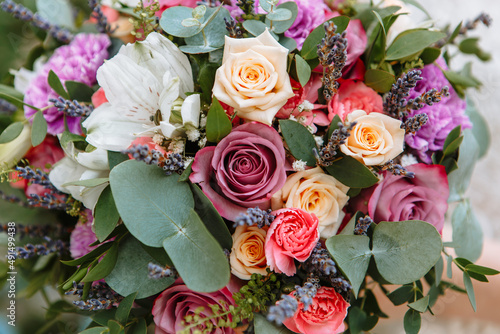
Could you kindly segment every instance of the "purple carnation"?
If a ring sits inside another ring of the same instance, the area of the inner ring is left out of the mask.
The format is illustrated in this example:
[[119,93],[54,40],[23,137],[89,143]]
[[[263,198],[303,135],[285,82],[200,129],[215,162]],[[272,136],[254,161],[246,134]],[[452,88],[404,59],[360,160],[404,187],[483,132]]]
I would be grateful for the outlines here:
[[78,222],[75,227],[70,236],[70,252],[72,257],[76,259],[88,253],[98,246],[89,246],[93,243],[98,240],[96,236],[92,229],[93,218],[90,210],[86,210],[85,217]]
[[466,102],[460,98],[442,72],[441,68],[447,71],[447,66],[442,58],[435,61],[440,67],[432,64],[426,65],[422,70],[421,76],[423,79],[419,81],[414,89],[410,93],[409,98],[414,98],[433,88],[440,90],[445,86],[449,87],[449,97],[443,97],[441,101],[430,106],[425,105],[422,109],[411,111],[409,117],[419,113],[424,113],[428,115],[429,119],[427,123],[418,131],[414,134],[408,134],[405,139],[406,143],[417,152],[420,159],[426,163],[432,163],[431,159],[432,153],[443,149],[444,142],[447,136],[456,126],[461,125],[462,129],[471,128],[472,125],[469,119],[465,114]]
[[[327,18],[324,13],[330,10],[322,0],[292,0],[297,3],[298,9],[298,15],[291,27],[284,33],[286,37],[292,38],[296,41],[298,50],[300,50],[306,38],[312,30],[324,22]],[[237,0],[232,0],[232,5],[225,6],[233,17],[240,16],[243,12],[236,5]],[[259,6],[259,0],[255,0],[255,5],[259,13],[265,13]],[[279,3],[280,4],[290,0],[280,0]]]
[[[96,76],[97,70],[108,56],[107,49],[111,43],[108,35],[82,34],[78,34],[70,44],[56,49],[54,53],[48,61],[30,83],[25,95],[24,102],[39,108],[43,108],[49,105],[49,99],[58,97],[58,95],[49,85],[47,81],[48,75],[51,70],[55,72],[63,83],[66,81],[77,81],[91,86],[96,83]],[[48,124],[48,133],[55,135],[64,132],[64,113],[60,112],[54,106],[43,111],[44,116]],[[81,133],[80,121],[80,117],[66,117],[70,132]],[[25,106],[25,115],[28,119],[37,111]]]

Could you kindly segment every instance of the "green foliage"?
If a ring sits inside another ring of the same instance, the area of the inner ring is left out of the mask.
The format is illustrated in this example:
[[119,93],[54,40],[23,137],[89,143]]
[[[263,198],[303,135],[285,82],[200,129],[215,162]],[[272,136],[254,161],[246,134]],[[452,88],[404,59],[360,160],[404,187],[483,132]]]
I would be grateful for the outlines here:
[[90,87],[83,83],[78,82],[74,81],[66,81],[65,84],[69,97],[69,99],[74,100],[81,102],[85,102],[89,103],[91,102],[91,98],[94,93],[94,90]]
[[107,186],[102,192],[97,202],[94,212],[94,222],[95,232],[97,237],[101,242],[107,238],[114,229],[118,222],[120,218],[119,214],[117,210],[111,190],[111,186]]
[[288,19],[284,20],[277,20],[275,17],[274,19],[272,14],[268,14],[266,17],[266,24],[270,29],[271,32],[278,34],[282,34],[290,28],[294,22],[298,14],[298,8],[296,2],[291,1],[287,1],[277,6],[276,12],[284,13],[288,12],[292,15]]
[[36,0],[36,5],[38,14],[42,17],[47,20],[52,24],[64,27],[71,29],[75,29],[75,27],[73,7],[69,0],[60,0],[54,1],[40,0]]
[[0,138],[0,144],[2,144],[10,142],[17,138],[21,133],[23,130],[24,126],[22,122],[15,122],[11,124],[1,133]]
[[479,152],[477,159],[480,159],[486,155],[486,153],[491,145],[491,136],[489,128],[487,123],[484,117],[478,112],[476,107],[474,103],[471,99],[467,99],[467,103],[466,114],[472,122],[473,126],[471,130],[479,146],[478,148]]
[[408,334],[416,334],[420,331],[421,323],[421,316],[419,312],[414,310],[410,308],[406,313],[404,317],[404,325],[405,333]]
[[[325,36],[325,32],[323,23],[313,30],[305,40],[303,46],[301,50],[300,55],[306,60],[314,59],[318,57],[317,50],[317,46]],[[334,22],[337,27],[336,33],[342,33],[347,27],[349,23],[349,18],[345,16],[338,16],[327,21],[330,22]]]
[[85,283],[90,283],[104,278],[110,274],[114,267],[116,263],[118,256],[118,249],[119,241],[114,241],[112,246],[107,252],[103,259],[95,265],[81,281]]
[[433,154],[432,159],[435,164],[440,164],[446,167],[446,173],[449,174],[458,168],[457,163],[458,150],[463,140],[463,136],[461,134],[461,126],[459,125],[450,132],[445,140],[442,151],[439,151]]
[[392,85],[395,81],[395,76],[392,74],[386,71],[374,69],[368,69],[365,74],[365,84],[380,93],[386,93],[390,91],[392,87]]
[[306,162],[308,166],[314,167],[316,164],[316,159],[313,153],[313,149],[317,149],[316,142],[313,136],[305,126],[297,122],[290,120],[280,120],[279,123],[281,132],[288,147],[294,157],[299,160]]
[[483,243],[483,235],[481,227],[468,200],[462,200],[453,211],[452,220],[452,227],[453,231],[452,236],[453,243],[457,256],[465,258],[471,261],[477,260],[481,254]]
[[213,97],[212,103],[209,111],[207,116],[206,133],[208,141],[217,143],[218,142],[231,132],[232,126],[231,122],[217,98]]
[[468,129],[463,131],[463,141],[460,147],[458,160],[456,161],[458,168],[448,175],[449,188],[450,190],[449,202],[459,201],[463,198],[470,182],[475,165],[479,155],[479,146],[474,136],[471,131]]
[[291,334],[295,333],[291,331],[284,326],[278,326],[273,323],[269,322],[266,318],[266,317],[258,313],[255,313],[254,318],[254,328],[255,334]]
[[459,45],[459,50],[464,53],[467,54],[473,54],[477,56],[481,61],[487,61],[491,60],[491,54],[486,52],[479,47],[478,43],[479,39],[478,37],[473,37],[475,38],[467,38],[461,41]]
[[399,35],[398,35],[394,41],[387,50],[386,59],[387,61],[403,59],[420,51],[443,38],[446,36],[443,32],[433,31],[422,29],[406,30]]
[[349,330],[351,334],[359,334],[372,329],[376,325],[378,321],[378,317],[374,315],[369,316],[365,311],[356,306],[349,308],[349,316],[348,318]]
[[471,279],[471,276],[465,270],[463,273],[463,278],[464,284],[469,300],[474,311],[478,310],[477,309],[476,300],[474,291]]
[[34,116],[32,126],[31,135],[31,139],[32,145],[33,147],[37,146],[42,143],[45,138],[47,134],[47,122],[44,117],[42,111],[37,111]]
[[56,73],[53,71],[51,69],[48,75],[48,83],[49,85],[57,94],[65,99],[69,99],[69,95],[63,85]]
[[296,54],[294,60],[295,58],[295,62],[297,77],[302,87],[306,85],[309,80],[311,76],[311,69],[309,65],[300,55]]
[[349,156],[338,154],[339,158],[333,162],[330,166],[326,167],[326,171],[346,186],[354,188],[364,188],[369,187],[377,183],[378,179],[364,164]]
[[423,62],[425,65],[433,63],[434,61],[438,59],[441,54],[441,49],[432,47],[426,47],[422,52],[419,57]]
[[133,306],[134,301],[137,295],[137,291],[127,296],[121,301],[117,310],[116,309],[116,314],[115,319],[120,323],[124,325],[126,325],[131,310]]

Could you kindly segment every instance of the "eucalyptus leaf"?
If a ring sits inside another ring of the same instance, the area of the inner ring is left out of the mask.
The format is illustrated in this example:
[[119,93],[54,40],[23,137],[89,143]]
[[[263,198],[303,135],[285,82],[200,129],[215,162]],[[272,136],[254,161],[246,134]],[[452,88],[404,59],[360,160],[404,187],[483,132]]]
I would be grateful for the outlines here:
[[[301,56],[306,60],[313,59],[318,57],[317,50],[317,46],[325,36],[324,24],[321,24],[312,31],[306,39],[303,44],[301,52]],[[327,21],[330,22],[334,22],[337,27],[336,33],[342,33],[347,27],[349,23],[349,18],[345,16],[337,16]]]
[[408,334],[418,334],[420,330],[421,324],[421,316],[419,312],[415,310],[410,308],[405,314],[404,319],[404,325],[405,333]]
[[189,209],[194,207],[194,201],[189,185],[183,182],[178,182],[179,175],[175,174],[166,176],[162,170],[156,166],[147,165],[142,162],[134,160],[128,160],[115,167],[110,174],[110,180],[111,188],[119,214],[130,233],[146,245],[153,247],[162,247],[165,238],[179,231],[179,227],[189,216]]
[[469,185],[475,165],[479,155],[479,146],[472,132],[467,128],[463,133],[464,138],[459,150],[459,157],[457,163],[459,168],[448,175],[448,179],[450,191],[450,195],[448,201],[451,202],[458,201],[462,199]]
[[441,236],[434,226],[428,223],[416,220],[411,221],[393,222],[381,222],[375,227],[373,235],[373,253],[376,265],[382,277],[391,283],[396,284],[407,284],[418,280],[426,274],[437,262],[441,254],[442,245]]
[[218,142],[231,132],[232,126],[231,122],[228,117],[220,103],[214,96],[212,102],[210,109],[208,113],[207,118],[206,130],[207,140],[211,142]]
[[112,246],[101,261],[93,268],[89,271],[87,275],[83,278],[81,282],[88,283],[96,281],[104,278],[111,273],[117,261],[118,255],[118,249],[119,243],[115,241]]
[[95,207],[94,212],[94,221],[95,233],[97,237],[101,242],[105,240],[111,233],[117,225],[120,218],[119,214],[117,210],[111,190],[111,187],[108,185],[101,193]]
[[114,290],[122,296],[127,296],[133,293],[137,292],[136,298],[140,299],[148,297],[158,293],[164,290],[176,280],[170,277],[155,279],[148,278],[148,264],[155,261],[147,252],[143,250],[139,241],[130,235],[120,242],[117,261],[113,270],[105,279],[106,283]]
[[132,293],[123,299],[120,303],[116,312],[115,319],[120,323],[126,326],[129,315],[134,303],[134,301],[137,295],[137,293]]
[[349,156],[341,156],[337,161],[333,162],[330,166],[326,167],[327,172],[334,177],[339,181],[345,185],[349,187],[356,188],[364,188],[369,187],[377,183],[378,179],[365,165],[353,158]]
[[61,146],[61,147],[66,148],[69,143],[72,142],[86,142],[84,137],[76,134],[74,134],[68,131],[64,131],[59,139]]
[[123,162],[129,160],[129,159],[128,155],[118,152],[108,151],[107,153],[109,168],[111,170],[118,165]]
[[91,179],[78,181],[74,181],[68,182],[62,185],[62,187],[73,186],[82,186],[92,188],[106,183],[109,182],[109,178],[94,178],[96,179]]
[[500,271],[490,268],[473,264],[469,264],[464,268],[469,272],[473,272],[478,274],[487,275],[495,275],[500,274]]
[[212,52],[217,50],[219,48],[209,46],[201,45],[183,45],[179,46],[179,48],[182,52],[190,54],[196,54],[207,53]]
[[194,291],[203,292],[213,292],[221,289],[229,283],[230,275],[230,267],[224,252],[219,244],[210,233],[194,210],[190,208],[189,215],[186,219],[178,228],[178,232],[170,234],[163,242],[163,246],[173,263],[179,274],[188,288]]
[[31,139],[32,145],[33,147],[37,146],[43,142],[47,134],[47,122],[45,119],[42,111],[37,111],[34,116],[32,126],[31,135]]
[[108,333],[109,331],[110,330],[106,327],[99,326],[95,327],[89,328],[79,333],[82,334],[99,334]]
[[370,241],[369,237],[365,236],[351,235],[336,235],[326,240],[326,247],[339,267],[349,280],[352,286],[352,291],[356,299],[362,283],[364,281],[370,260],[372,254],[369,247]]
[[137,323],[133,324],[128,331],[127,334],[147,334],[147,326],[146,322],[144,318],[139,318]]
[[254,326],[255,334],[291,334],[295,333],[291,331],[286,328],[287,327],[281,326],[279,327],[272,323],[267,320],[265,316],[259,313],[254,313]]
[[429,306],[430,297],[428,295],[414,302],[408,304],[408,308],[409,307],[421,313],[425,312]]
[[397,306],[408,302],[413,299],[414,295],[414,290],[413,285],[404,285],[399,288],[393,291],[387,295],[387,296],[392,303]]
[[[286,48],[291,52],[295,50],[297,47],[297,42],[292,38],[286,37],[284,36],[280,36],[279,39],[279,43]],[[310,65],[309,62],[308,65]]]
[[349,316],[348,320],[349,326],[349,332],[352,334],[359,334],[368,331],[374,327],[378,321],[378,316],[368,316],[367,311],[363,310],[356,306],[352,306],[349,310]]
[[316,159],[313,153],[313,149],[317,147],[313,135],[308,131],[306,127],[299,123],[291,120],[280,120],[279,123],[282,134],[288,147],[295,158],[306,162],[308,166],[314,167],[316,164]]
[[466,272],[463,273],[463,278],[465,289],[467,293],[469,300],[474,311],[476,312],[477,310],[476,300],[474,290],[471,279],[470,275]]
[[486,121],[484,117],[477,110],[475,105],[471,99],[467,98],[467,103],[466,114],[469,118],[473,124],[471,131],[479,146],[478,160],[485,156],[491,144],[491,135],[490,130]]
[[434,31],[423,29],[415,29],[406,31],[397,36],[393,43],[387,48],[386,60],[390,61],[404,58],[414,54],[420,51],[443,38],[447,35],[438,31]]
[[[283,33],[289,29],[293,24],[298,14],[298,7],[296,2],[292,1],[288,1],[283,3],[282,3],[276,8],[281,9],[285,9],[289,10],[292,14],[291,18],[287,20],[283,21],[273,21],[272,24],[272,32],[279,34]],[[271,26],[268,15],[266,18],[266,25]]]
[[483,61],[487,61],[491,59],[491,54],[486,52],[480,48],[478,44],[479,39],[478,37],[475,37],[471,38],[467,38],[461,41],[459,45],[459,50],[466,54],[472,54],[476,55],[479,59]]
[[243,23],[243,28],[248,31],[248,32],[254,36],[257,36],[261,34],[268,28],[266,24],[261,21],[257,20],[245,20]]
[[16,122],[12,123],[1,133],[0,138],[0,144],[4,144],[12,141],[18,137],[21,133],[23,130],[24,126],[22,122]]
[[271,12],[273,8],[273,5],[271,4],[271,0],[261,0],[263,1],[259,1],[259,4],[262,9],[267,13]]
[[56,73],[52,70],[51,69],[48,75],[48,83],[49,85],[57,94],[65,99],[69,99],[69,95],[63,85]]
[[228,33],[225,23],[225,19],[227,20],[231,18],[228,10],[221,6],[217,8],[207,8],[205,15],[205,22],[201,29],[204,31],[185,39],[187,46],[202,46],[208,49],[213,49],[206,52],[211,52],[224,46],[225,41],[225,37]]
[[65,84],[67,90],[69,95],[70,100],[75,100],[79,102],[85,102],[89,103],[92,102],[92,95],[94,94],[94,90],[90,87],[83,83],[78,82],[74,81],[66,81]]
[[75,29],[75,24],[74,20],[73,7],[69,0],[37,0],[36,3],[37,11],[40,16],[48,21],[52,24],[64,27],[71,29]]
[[481,254],[483,243],[483,233],[479,222],[475,216],[472,208],[468,200],[462,200],[454,210],[451,218],[452,224],[452,235],[453,243],[456,245],[455,252],[457,256],[465,258],[473,262],[477,260]]
[[309,65],[300,55],[296,54],[295,57],[295,61],[297,76],[302,87],[306,85],[309,80],[311,76],[311,69]]
[[271,21],[286,21],[291,19],[292,17],[292,12],[289,10],[285,8],[277,8],[277,9],[270,13],[266,15],[266,18],[270,20]]
[[365,84],[380,93],[385,93],[390,91],[395,81],[395,76],[392,74],[386,71],[375,69],[368,69],[365,74]]
[[173,36],[185,38],[193,36],[201,32],[203,26],[196,26],[186,27],[182,25],[182,21],[186,19],[192,18],[193,9],[191,8],[180,6],[175,6],[169,8],[164,11],[160,19],[160,25],[163,30],[169,34],[173,35]]

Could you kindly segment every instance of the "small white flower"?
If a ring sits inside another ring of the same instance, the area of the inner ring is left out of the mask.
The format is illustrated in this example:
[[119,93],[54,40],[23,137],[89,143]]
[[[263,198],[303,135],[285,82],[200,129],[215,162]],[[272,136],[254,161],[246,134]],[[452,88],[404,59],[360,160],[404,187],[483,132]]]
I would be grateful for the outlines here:
[[205,137],[204,137],[198,141],[198,146],[201,148],[205,147],[205,146],[207,142],[207,138]]
[[155,134],[152,138],[153,142],[159,145],[163,145],[162,144],[164,140],[164,136],[163,136],[160,134]]
[[406,167],[411,165],[416,164],[418,163],[417,159],[411,154],[406,154],[401,157],[401,165],[402,167]]
[[206,115],[202,114],[200,120],[200,128],[205,128],[207,123],[207,119]]
[[303,103],[298,106],[298,111],[301,112],[306,111],[310,111],[314,109],[314,105],[310,102],[307,100],[306,99]]
[[173,152],[174,153],[178,153],[180,154],[184,152],[185,144],[184,145],[184,140],[180,137],[176,137],[175,139],[174,137],[168,147],[168,150]]
[[317,128],[310,125],[306,125],[304,124],[309,132],[312,134],[316,133],[317,129]]
[[188,156],[184,157],[184,164],[186,167],[190,165],[194,160],[194,157],[191,157]]
[[201,135],[198,129],[191,128],[186,131],[186,134],[189,141],[193,142],[197,141],[200,137]]
[[321,147],[322,145],[323,147],[324,141],[324,140],[322,136],[314,136],[314,138],[316,142],[317,146]]
[[292,114],[291,116],[290,114],[289,120],[290,120],[298,122],[297,118]]
[[292,165],[293,170],[297,172],[302,171],[304,171],[306,166],[306,162],[301,160],[295,160]]

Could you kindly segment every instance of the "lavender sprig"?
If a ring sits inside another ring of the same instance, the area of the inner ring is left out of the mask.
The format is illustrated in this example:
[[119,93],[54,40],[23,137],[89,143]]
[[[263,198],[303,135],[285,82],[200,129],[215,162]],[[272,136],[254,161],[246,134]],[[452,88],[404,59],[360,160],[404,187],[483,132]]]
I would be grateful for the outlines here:
[[354,229],[354,234],[357,235],[362,235],[366,236],[367,234],[368,229],[373,222],[374,221],[370,218],[371,217],[367,215],[364,217],[360,217],[357,222]]
[[334,162],[337,151],[340,147],[340,145],[344,144],[354,127],[358,123],[354,122],[350,123],[347,125],[345,125],[340,122],[338,124],[338,128],[333,131],[331,136],[328,142],[319,152],[313,147],[313,152],[316,158],[318,165],[323,166],[329,166]]
[[298,301],[293,296],[287,295],[282,295],[281,299],[273,306],[270,307],[267,315],[267,319],[272,322],[274,322],[278,325],[280,325],[288,318],[293,317],[298,307]]
[[44,239],[48,242],[34,245],[29,243],[21,247],[16,247],[16,258],[24,259],[28,259],[33,257],[37,255],[39,256],[48,255],[52,253],[58,253],[59,255],[63,252],[68,249],[68,244],[60,240],[53,240],[45,235]]
[[[113,306],[117,303],[121,301],[123,298],[115,292],[105,283],[99,282],[92,285],[88,293],[88,300],[73,301],[73,304],[77,307],[83,310],[92,311],[107,309]],[[73,282],[73,288],[65,292],[66,295],[76,295],[82,298],[84,285]]]
[[234,38],[241,38],[243,33],[243,32],[239,26],[237,24],[236,20],[231,17],[228,20],[225,16],[224,18],[226,30],[229,32],[229,37]]
[[61,97],[56,98],[58,99],[49,99],[49,102],[53,103],[59,112],[62,112],[71,117],[82,117],[86,118],[92,113],[93,107],[89,105],[80,105],[76,100],[70,101],[72,100],[67,100]]
[[142,161],[150,165],[157,165],[163,169],[166,175],[170,175],[174,173],[182,174],[182,173],[185,168],[185,163],[183,158],[181,154],[175,153],[169,153],[165,156],[160,152],[156,150],[149,150],[148,145],[134,145],[130,148],[121,152],[124,154],[130,154],[135,160]]
[[13,204],[17,204],[20,206],[25,207],[29,207],[29,204],[25,202],[20,198],[14,195],[8,195],[4,193],[4,192],[0,190],[0,198],[3,200]]
[[272,210],[271,209],[267,210],[263,210],[257,207],[253,208],[248,208],[246,213],[242,213],[236,217],[235,221],[233,226],[236,228],[238,226],[248,225],[249,226],[256,225],[260,228],[263,228],[265,226],[270,226],[272,222],[275,218],[275,216],[271,214]]
[[97,27],[99,32],[101,33],[105,33],[110,34],[113,32],[109,23],[108,22],[107,18],[102,11],[101,5],[99,0],[89,0],[88,3],[89,6],[93,12],[93,16],[97,21]]
[[397,176],[405,176],[410,178],[414,178],[416,173],[408,171],[406,168],[399,164],[394,163],[394,162],[395,161],[391,160],[385,164],[381,166],[381,170],[384,171],[386,170]]
[[8,13],[12,14],[13,17],[29,23],[35,27],[46,31],[53,37],[58,40],[64,43],[68,43],[74,38],[73,34],[66,29],[52,24],[43,18],[37,13],[35,14],[24,6],[20,4],[18,4],[11,0],[5,0],[0,3],[0,8],[4,11]]
[[154,279],[158,279],[166,277],[176,277],[178,272],[174,269],[176,268],[165,266],[167,267],[163,267],[159,265],[153,263],[149,263],[148,265],[148,269],[149,275],[148,273],[149,278]]
[[15,169],[18,173],[17,177],[27,180],[33,184],[37,184],[42,186],[46,189],[57,191],[53,184],[50,182],[48,174],[38,168],[35,170],[28,166],[26,167],[15,167]]
[[421,127],[427,123],[428,119],[429,119],[427,114],[423,113],[421,113],[409,118],[403,123],[401,124],[401,128],[404,129],[406,134],[412,133],[413,134],[417,132]]
[[28,203],[30,206],[41,207],[51,210],[58,210],[67,211],[73,208],[71,204],[67,203],[68,197],[66,196],[62,196],[62,199],[55,196],[54,193],[48,193],[41,196],[37,194],[30,194],[28,199]]
[[5,100],[0,98],[0,113],[12,114],[13,113],[17,110],[17,107],[13,104]]
[[310,275],[306,281],[302,286],[296,285],[294,294],[297,300],[303,304],[304,311],[307,311],[312,304],[313,298],[315,297],[320,286],[319,284],[320,280],[319,278],[312,275]]
[[408,96],[411,89],[415,87],[418,81],[422,79],[421,75],[421,71],[417,70],[411,70],[398,79],[392,86],[391,91],[387,95],[386,99],[383,105],[384,111],[385,111],[392,116],[401,119],[408,115],[407,111],[407,106],[408,102],[406,99]]

